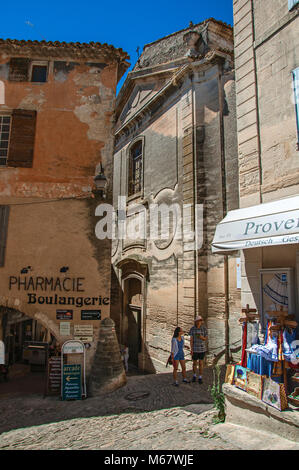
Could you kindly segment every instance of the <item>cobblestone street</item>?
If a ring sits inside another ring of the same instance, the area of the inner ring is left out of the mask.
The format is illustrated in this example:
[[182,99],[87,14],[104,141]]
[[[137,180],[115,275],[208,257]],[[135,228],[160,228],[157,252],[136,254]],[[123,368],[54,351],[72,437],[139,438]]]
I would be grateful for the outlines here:
[[[243,427],[243,439],[239,442],[237,438],[241,428],[230,428],[224,433],[218,433],[213,421],[216,411],[213,405],[209,389],[213,381],[211,369],[205,369],[204,384],[193,383],[187,384],[180,383],[179,387],[172,386],[172,377],[171,373],[140,376],[129,376],[127,385],[105,396],[88,398],[87,400],[62,402],[56,397],[44,397],[40,395],[27,395],[16,393],[10,396],[0,394],[0,411],[1,415],[0,432],[0,450],[7,450],[56,450],[102,449],[107,450],[225,450],[246,449],[273,446],[272,435],[252,435]],[[278,448],[296,448],[295,443],[276,439]]]
[[157,375],[129,376],[127,385],[111,394],[100,397],[94,397],[81,401],[62,402],[56,397],[48,397],[44,398],[40,395],[23,395],[16,393],[12,396],[1,395],[0,449],[202,449],[226,449],[230,447],[209,429],[215,413],[208,388],[212,382],[212,371],[206,370],[204,385],[181,383],[179,387],[172,387],[172,377],[170,373]]

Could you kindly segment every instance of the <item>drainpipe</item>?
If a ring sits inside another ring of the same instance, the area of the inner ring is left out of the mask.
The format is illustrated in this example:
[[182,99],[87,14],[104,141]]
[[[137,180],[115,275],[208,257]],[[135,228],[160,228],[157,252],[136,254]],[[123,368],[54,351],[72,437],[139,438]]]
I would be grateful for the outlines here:
[[[219,107],[220,129],[221,162],[222,188],[222,201],[223,219],[227,213],[227,204],[226,181],[225,147],[224,124],[223,111],[224,97],[222,75],[223,77],[223,62],[218,62],[218,91]],[[228,259],[228,255],[224,255],[223,265],[224,275],[224,288],[225,304],[224,317],[225,339],[225,363],[228,364],[230,356],[229,342],[229,278]]]

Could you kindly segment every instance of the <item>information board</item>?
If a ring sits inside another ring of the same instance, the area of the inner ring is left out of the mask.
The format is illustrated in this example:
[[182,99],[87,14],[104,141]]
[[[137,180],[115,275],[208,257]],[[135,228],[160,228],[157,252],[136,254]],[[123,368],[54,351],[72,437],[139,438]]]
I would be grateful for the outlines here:
[[100,320],[101,318],[101,310],[81,310],[81,320]]
[[61,390],[61,358],[58,356],[53,356],[48,359],[48,371],[47,390],[47,394],[50,395],[59,395]]
[[63,365],[63,372],[62,395],[62,400],[82,400],[82,387],[81,364],[70,364],[68,365]]

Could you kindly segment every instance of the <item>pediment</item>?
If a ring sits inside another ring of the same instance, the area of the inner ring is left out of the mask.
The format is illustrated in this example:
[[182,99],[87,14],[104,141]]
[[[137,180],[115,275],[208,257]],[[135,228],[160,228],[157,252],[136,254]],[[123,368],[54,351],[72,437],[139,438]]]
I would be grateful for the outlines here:
[[118,124],[122,125],[126,122],[141,108],[157,93],[156,82],[148,83],[136,85],[133,90],[128,101],[127,102],[119,118]]

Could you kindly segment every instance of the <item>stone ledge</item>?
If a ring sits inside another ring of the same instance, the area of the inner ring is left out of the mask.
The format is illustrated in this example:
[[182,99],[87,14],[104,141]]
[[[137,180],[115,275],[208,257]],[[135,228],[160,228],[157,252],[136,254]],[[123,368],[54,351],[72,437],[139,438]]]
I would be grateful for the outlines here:
[[296,442],[299,442],[299,413],[296,408],[290,407],[286,410],[281,412],[267,404],[232,385],[227,384],[223,384],[222,390],[225,396],[226,412],[226,423],[230,423],[274,434]]

